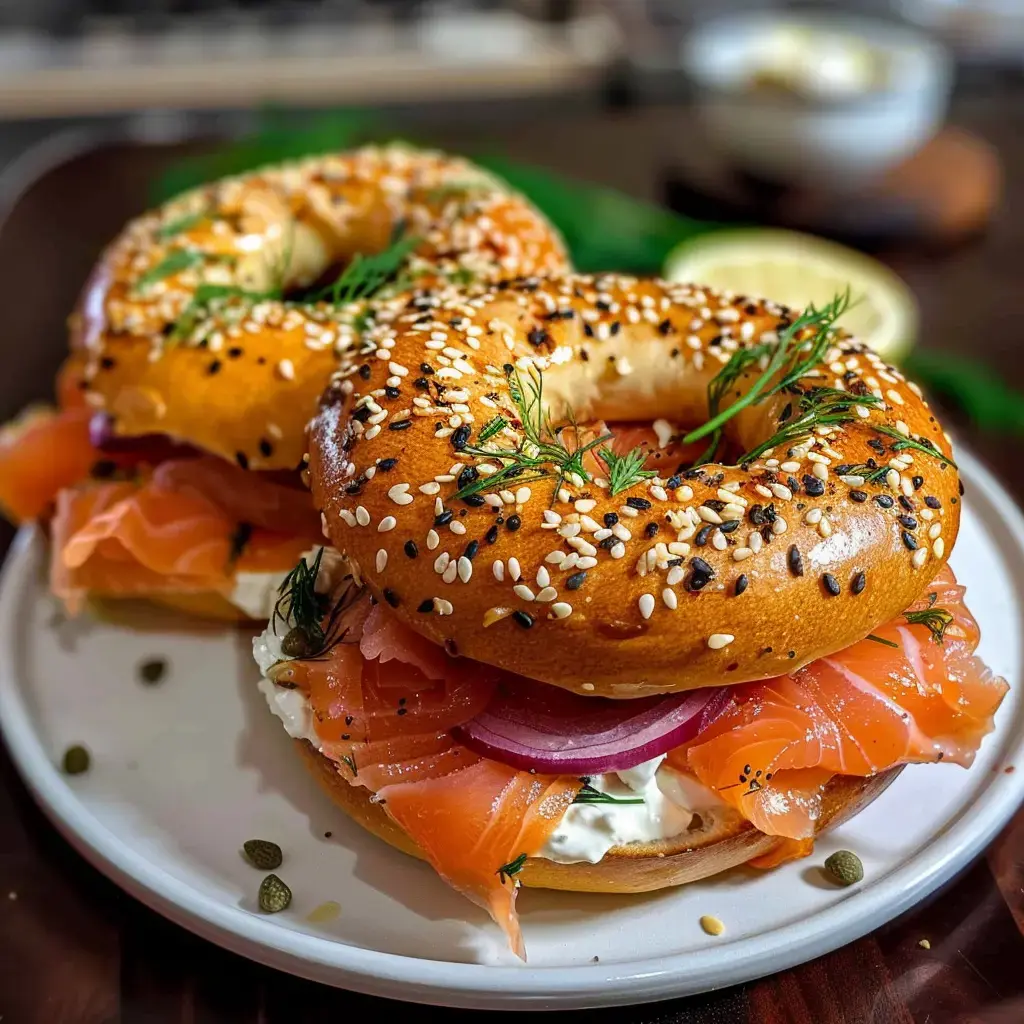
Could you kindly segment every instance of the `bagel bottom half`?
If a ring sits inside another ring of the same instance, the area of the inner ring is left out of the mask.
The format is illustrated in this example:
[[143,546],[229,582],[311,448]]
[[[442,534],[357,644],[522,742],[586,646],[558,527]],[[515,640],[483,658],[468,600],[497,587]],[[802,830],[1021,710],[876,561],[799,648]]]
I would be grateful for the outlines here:
[[[525,886],[582,892],[639,893],[674,886],[707,878],[771,852],[785,840],[759,832],[730,807],[712,816],[695,817],[694,826],[678,836],[652,843],[636,843],[612,849],[598,864],[583,863],[563,864],[531,857],[516,878]],[[335,803],[366,830],[405,853],[425,861],[425,854],[371,797],[370,790],[350,784],[338,771],[337,766],[304,739],[295,742],[310,771]],[[847,821],[879,796],[900,773],[901,765],[872,777],[834,776],[825,791],[818,834]]]

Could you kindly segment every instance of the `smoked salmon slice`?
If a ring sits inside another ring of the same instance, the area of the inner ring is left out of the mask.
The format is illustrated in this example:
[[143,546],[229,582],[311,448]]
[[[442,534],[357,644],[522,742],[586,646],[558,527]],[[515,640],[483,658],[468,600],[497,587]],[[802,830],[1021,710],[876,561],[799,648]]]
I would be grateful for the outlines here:
[[[231,592],[237,572],[286,572],[318,539],[318,522],[305,493],[263,480],[211,457],[165,462],[154,472],[129,481],[93,482],[59,491],[52,525],[51,590],[75,611],[87,593],[107,597],[141,596],[165,593]],[[289,526],[303,526],[300,533],[265,528],[277,512]],[[222,468],[227,480],[219,495],[214,495],[213,479]]]
[[865,777],[899,764],[948,760],[966,767],[971,764],[984,736],[993,729],[993,717],[1008,687],[974,655],[981,633],[963,601],[964,590],[945,566],[919,602],[906,614],[876,629],[873,636],[803,668],[791,676],[731,687],[732,705],[686,747],[672,753],[671,762],[690,771],[740,811],[759,831],[798,840],[813,836],[825,784],[834,773]]

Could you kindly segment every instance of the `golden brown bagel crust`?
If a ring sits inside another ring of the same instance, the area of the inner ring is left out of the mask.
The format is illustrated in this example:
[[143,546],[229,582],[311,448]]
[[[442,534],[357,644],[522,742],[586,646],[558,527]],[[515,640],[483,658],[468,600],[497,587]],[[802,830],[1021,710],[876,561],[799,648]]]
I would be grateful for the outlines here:
[[[532,857],[517,877],[525,886],[586,892],[627,893],[651,891],[707,878],[771,852],[784,840],[759,832],[731,808],[724,809],[718,817],[702,819],[700,826],[671,839],[613,848],[599,863],[563,864]],[[402,852],[421,859],[427,859],[415,842],[389,817],[380,803],[371,802],[370,790],[350,784],[334,764],[304,739],[295,742],[308,768],[334,802],[360,825]],[[839,825],[860,811],[884,791],[903,769],[899,766],[873,777],[834,776],[825,790],[817,834]]]
[[[364,581],[412,628],[462,655],[583,693],[625,697],[775,677],[848,646],[911,605],[949,555],[959,524],[958,473],[948,459],[949,443],[916,387],[871,351],[852,339],[835,337],[805,388],[822,385],[877,396],[878,406],[848,408],[849,422],[821,427],[741,466],[710,465],[681,477],[644,480],[611,497],[606,480],[566,482],[556,495],[553,478],[485,488],[476,507],[454,498],[462,468],[493,473],[501,464],[458,449],[499,413],[516,426],[522,413],[510,397],[503,363],[541,371],[546,405],[557,425],[571,405],[579,421],[669,417],[697,423],[708,417],[706,386],[734,350],[773,339],[793,315],[771,303],[726,296],[696,287],[618,277],[573,276],[542,282],[531,280],[457,299],[420,300],[395,320],[387,362],[370,352],[357,373],[345,368],[311,427],[311,486],[332,541],[358,564]],[[749,451],[799,414],[800,394],[790,389],[751,406],[726,424],[726,434],[739,451]],[[522,436],[511,424],[485,444],[512,449]],[[735,380],[730,397],[744,395],[760,372],[755,365]],[[398,367],[401,387],[386,393],[384,380]]]
[[[113,417],[115,431],[124,436],[163,433],[252,468],[295,468],[305,452],[304,426],[337,363],[336,352],[350,344],[355,333],[374,324],[362,306],[290,305],[258,295],[310,285],[353,256],[384,250],[397,224],[406,225],[406,236],[422,239],[404,269],[418,284],[564,270],[567,260],[558,234],[525,200],[469,162],[434,152],[392,146],[319,157],[221,181],[188,193],[130,223],[107,250],[86,287],[72,321],[72,344],[87,354],[88,399]],[[193,302],[202,284],[224,287],[218,297],[205,288],[203,305]]]

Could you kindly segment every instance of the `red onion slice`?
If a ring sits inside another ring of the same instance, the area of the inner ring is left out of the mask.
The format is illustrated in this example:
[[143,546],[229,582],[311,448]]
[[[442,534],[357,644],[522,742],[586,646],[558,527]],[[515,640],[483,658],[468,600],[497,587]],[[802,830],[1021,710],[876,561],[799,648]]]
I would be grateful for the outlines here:
[[190,446],[175,442],[165,434],[150,434],[134,436],[120,436],[115,433],[113,427],[113,418],[107,413],[101,411],[94,414],[89,421],[89,442],[95,448],[104,452],[133,455],[158,461],[176,456],[185,456],[195,454],[196,450]]
[[629,769],[685,743],[719,716],[732,702],[727,688],[707,688],[684,693],[627,700],[580,696],[559,688],[524,679],[503,681],[485,711],[455,731],[468,748],[516,768],[563,774],[599,774]]

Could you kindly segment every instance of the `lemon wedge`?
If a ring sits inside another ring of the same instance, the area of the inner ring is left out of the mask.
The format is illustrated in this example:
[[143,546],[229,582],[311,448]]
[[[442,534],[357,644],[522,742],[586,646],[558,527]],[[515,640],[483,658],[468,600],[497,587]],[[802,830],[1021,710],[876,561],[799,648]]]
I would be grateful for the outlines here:
[[676,247],[665,260],[664,275],[670,281],[693,282],[751,297],[767,297],[801,311],[812,304],[821,307],[849,287],[852,303],[839,325],[871,346],[885,359],[896,364],[910,350],[916,336],[918,317],[917,304],[907,285],[892,271],[874,259],[842,245],[803,233],[768,229],[732,229],[700,236]]

